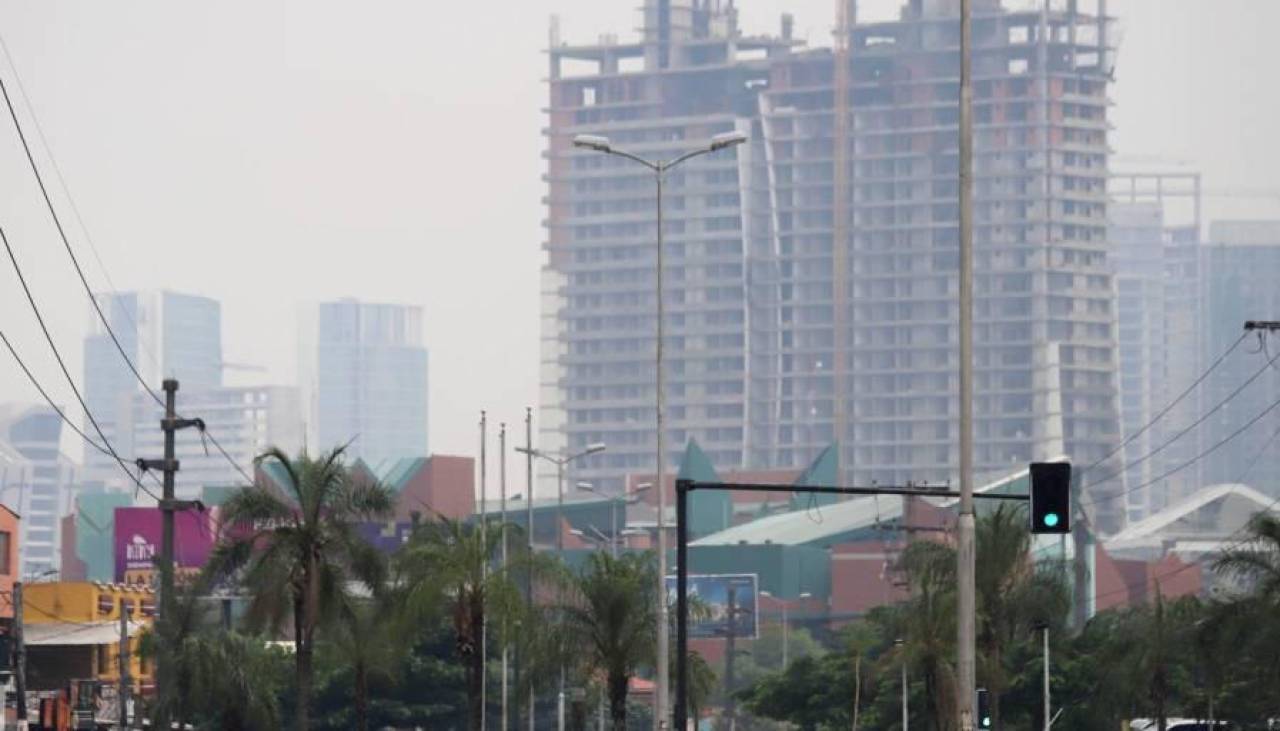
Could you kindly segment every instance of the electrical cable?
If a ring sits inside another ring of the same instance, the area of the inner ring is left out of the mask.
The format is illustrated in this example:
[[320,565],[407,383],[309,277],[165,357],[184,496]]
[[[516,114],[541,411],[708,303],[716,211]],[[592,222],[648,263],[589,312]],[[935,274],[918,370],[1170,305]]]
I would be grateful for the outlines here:
[[[1248,523],[1232,533],[1226,541],[1229,545],[1210,554],[1208,553],[1166,573],[1151,577],[1151,581],[1158,581],[1173,577],[1194,567],[1202,566],[1209,559],[1210,555],[1219,556],[1225,552],[1233,550],[1249,542],[1245,540],[1235,538],[1249,529]],[[1130,589],[1126,586],[1125,588],[1104,593],[1094,596],[1094,602],[1101,598],[1113,596],[1122,593],[1127,593]],[[1280,503],[1280,497],[1277,497],[1267,506],[1256,513],[1269,513]]]
[[[1212,453],[1251,427],[1275,409],[1280,407],[1280,399],[1277,399],[1239,428],[1204,451],[1192,458],[1154,478],[1141,483],[1127,490],[1087,502],[1082,503],[1082,506],[1090,506],[1109,501],[1125,496],[1173,475]],[[1094,483],[1091,487],[1099,483]]]
[[122,470],[139,489],[151,494],[138,478],[131,473],[123,460],[112,446],[87,405],[51,335],[18,262],[4,230],[0,226],[0,238],[17,275],[28,302],[64,376],[103,446],[110,452],[110,456],[117,462]]
[[[42,149],[52,169],[66,201],[70,207],[79,229],[88,244],[100,271],[112,294],[118,298],[119,293],[96,246],[54,155],[24,84],[14,59],[2,34],[0,34],[0,49],[8,63],[29,118],[34,127]],[[134,318],[126,307],[120,311],[128,321],[133,331],[142,335]],[[144,347],[139,349],[158,371],[159,365],[150,349]]]
[[1089,472],[1107,460],[1148,430],[1178,404],[1194,391],[1246,338],[1250,334],[1246,331],[1238,338],[1190,385],[1139,429],[1124,439],[1121,443],[1106,454],[1082,470],[1081,474]]
[[65,413],[53,400],[38,381],[23,360],[16,351],[14,347],[3,331],[0,331],[0,339],[27,378],[46,402],[70,428],[90,446],[99,452],[109,457],[111,453],[104,447],[96,442],[70,420]]
[[34,174],[44,200],[53,220],[54,224],[81,282],[89,296],[91,302],[116,348],[133,374],[157,403],[163,408],[166,403],[146,383],[119,341],[101,308],[100,304],[94,296],[83,270],[70,244],[60,219],[52,202],[42,176],[36,163],[3,79],[0,79],[0,93],[4,99],[30,166]]
[[[133,362],[126,352],[93,292],[82,267],[67,236],[34,157],[4,81],[0,77],[0,90],[41,193],[65,249],[75,269],[79,279],[101,323],[130,371],[147,394],[162,408],[166,408],[166,403],[146,382]],[[241,466],[210,436],[221,453],[243,477],[253,483],[246,470]],[[206,431],[204,427],[200,426],[202,432]]]
[[1267,361],[1245,381],[1238,386],[1222,400],[1172,437],[1142,456],[1123,465],[1120,469],[1104,478],[1090,483],[1085,488],[1090,488],[1110,481],[1125,474],[1128,470],[1148,460],[1174,443],[1198,426],[1223,407],[1272,367],[1276,360],[1280,358],[1280,352]]

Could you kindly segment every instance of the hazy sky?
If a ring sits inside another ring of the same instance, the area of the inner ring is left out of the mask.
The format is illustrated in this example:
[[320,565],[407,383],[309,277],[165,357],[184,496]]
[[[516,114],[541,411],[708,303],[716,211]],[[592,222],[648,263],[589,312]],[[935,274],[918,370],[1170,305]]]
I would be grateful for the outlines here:
[[[431,448],[438,452],[471,452],[478,411],[488,407],[494,421],[518,422],[538,394],[538,273],[542,258],[542,137],[548,17],[557,12],[565,40],[590,42],[603,32],[629,36],[638,23],[637,0],[290,2],[271,0],[211,3],[0,0],[0,27],[57,161],[116,289],[167,287],[222,299],[227,360],[265,365],[273,382],[294,383],[296,366],[295,307],[301,301],[347,296],[424,305],[431,362]],[[1116,73],[1113,146],[1121,157],[1184,160],[1206,173],[1209,216],[1280,217],[1280,147],[1274,135],[1280,100],[1271,72],[1280,66],[1280,3],[1275,0],[1111,0],[1124,32]],[[41,202],[7,118],[0,120],[0,223],[10,235],[78,380],[89,307]],[[72,400],[6,265],[0,268],[0,324],[61,402]],[[745,32],[774,32],[783,11],[796,14],[796,31],[813,45],[827,45],[835,0],[738,0]],[[95,288],[107,283],[56,182],[54,196]],[[0,401],[38,399],[6,356],[0,359]],[[863,3],[864,15],[883,17],[899,5],[881,0]],[[13,87],[14,70],[0,57],[0,75]]]

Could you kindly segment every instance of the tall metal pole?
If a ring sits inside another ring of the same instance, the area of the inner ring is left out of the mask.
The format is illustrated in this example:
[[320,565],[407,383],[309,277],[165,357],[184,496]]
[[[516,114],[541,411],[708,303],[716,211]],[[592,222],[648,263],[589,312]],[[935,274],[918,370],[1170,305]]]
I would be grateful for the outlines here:
[[[532,426],[532,407],[526,407],[526,447],[525,451],[527,476],[526,497],[527,527],[527,547],[530,558],[534,551],[534,492]],[[536,711],[536,696],[532,673],[532,659],[527,657],[526,668],[527,681],[529,686],[528,703],[528,731],[535,731]],[[526,601],[530,617],[532,617],[533,601],[532,576],[530,572],[526,584]]]
[[[506,449],[506,427],[504,422],[499,425],[499,469],[500,491],[500,525],[501,539],[500,554],[502,569],[506,572],[508,561],[507,532]],[[502,647],[501,666],[501,731],[509,731],[509,647],[504,634]]]
[[[677,575],[676,620],[677,650],[676,667],[675,730],[685,731],[687,724],[687,669],[688,647],[687,618],[688,605],[687,584],[688,565],[687,560],[687,526],[688,492],[686,483],[677,479],[676,484]],[[665,583],[664,581],[662,606],[665,606]],[[664,673],[660,670],[657,677],[662,678]]]
[[[567,459],[560,459],[555,461],[557,468],[557,486],[556,539],[557,559],[563,561],[563,536],[564,532],[563,519],[564,489],[564,469]],[[557,731],[565,731],[566,718],[565,713],[565,691],[566,671],[563,658],[560,663],[559,674],[559,684],[557,698]]]
[[909,723],[909,702],[908,704],[909,690],[907,672],[908,672],[905,652],[904,651],[901,664],[901,703],[902,725],[903,731],[908,731]]
[[[488,517],[487,508],[486,473],[487,420],[486,412],[481,410],[479,427],[480,431],[480,517],[479,526],[482,544],[486,546]],[[480,685],[480,729],[487,729],[487,621],[481,627],[480,650],[481,662]],[[482,571],[487,574],[488,570],[488,556]],[[484,608],[482,603],[482,612]]]
[[959,173],[959,318],[960,498],[957,533],[958,581],[958,695],[959,729],[969,731],[973,728],[975,685],[976,598],[975,585],[975,522],[973,488],[973,320],[973,248],[972,163],[973,151],[971,67],[971,0],[960,0],[960,16]]
[[782,668],[785,671],[789,663],[789,628],[788,605],[786,600],[782,600],[782,621],[783,625],[782,630]]
[[118,655],[118,690],[117,694],[119,727],[121,730],[128,729],[128,705],[130,690],[130,659],[128,625],[129,613],[126,601],[123,597],[120,601],[119,620],[119,629],[120,633]]
[[1050,731],[1052,719],[1050,715],[1050,659],[1049,636],[1049,628],[1046,623],[1042,629],[1043,637],[1043,731]]
[[12,591],[14,615],[15,673],[15,696],[17,728],[21,731],[26,731],[28,726],[26,696],[26,649],[24,637],[24,613],[23,582],[19,581],[14,583]]
[[667,728],[667,719],[671,708],[668,698],[668,619],[665,578],[667,572],[666,561],[667,544],[665,527],[666,493],[665,489],[664,424],[665,403],[663,358],[664,346],[664,296],[663,291],[664,269],[663,216],[663,181],[665,166],[659,163],[655,168],[656,184],[656,222],[657,226],[656,277],[656,468],[654,484],[658,491],[657,516],[658,611],[657,615],[656,684],[654,722],[659,731]]
[[619,499],[616,495],[611,501],[611,524],[610,537],[611,555],[613,559],[618,559],[618,529],[616,521],[616,511]]

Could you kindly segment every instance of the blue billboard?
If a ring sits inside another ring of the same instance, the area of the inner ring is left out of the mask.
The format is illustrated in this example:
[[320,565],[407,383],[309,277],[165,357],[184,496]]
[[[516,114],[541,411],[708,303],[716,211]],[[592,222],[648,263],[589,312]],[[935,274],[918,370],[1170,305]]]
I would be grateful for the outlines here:
[[[737,639],[754,639],[758,637],[758,579],[756,574],[700,574],[687,576],[687,594],[689,601],[688,636],[692,639],[712,639],[729,637],[730,628]],[[670,574],[666,579],[668,605],[673,613],[677,594],[676,577]],[[733,617],[730,616],[730,598],[731,594],[734,606]]]

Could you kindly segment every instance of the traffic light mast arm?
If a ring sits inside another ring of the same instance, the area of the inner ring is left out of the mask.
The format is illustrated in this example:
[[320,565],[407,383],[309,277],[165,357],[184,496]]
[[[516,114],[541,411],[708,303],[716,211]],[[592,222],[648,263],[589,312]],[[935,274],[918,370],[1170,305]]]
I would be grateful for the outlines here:
[[[846,495],[895,495],[960,498],[959,491],[944,489],[933,489],[914,485],[900,486],[815,486],[772,484],[751,484],[691,481],[686,484],[688,490],[722,490],[756,492],[789,492]],[[1030,494],[1012,494],[978,493],[973,496],[979,499],[1026,501],[1031,499]]]

